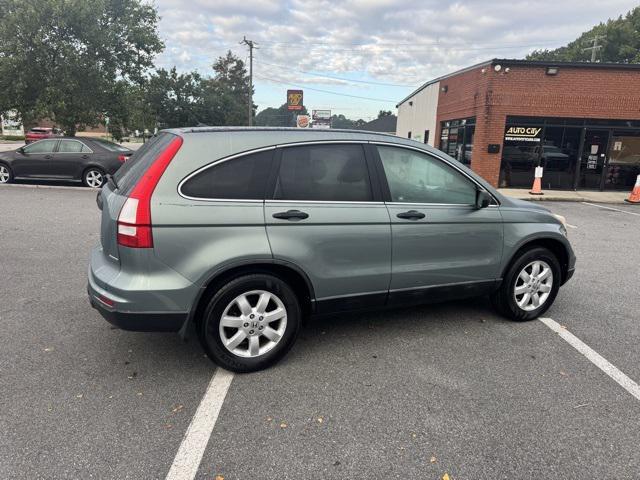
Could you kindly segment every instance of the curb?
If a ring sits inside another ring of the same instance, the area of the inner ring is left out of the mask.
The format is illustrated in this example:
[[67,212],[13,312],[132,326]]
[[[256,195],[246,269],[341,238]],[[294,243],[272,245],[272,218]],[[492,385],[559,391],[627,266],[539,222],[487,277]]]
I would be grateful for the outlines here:
[[3,184],[0,188],[19,188],[42,189],[51,189],[74,190],[92,192],[96,193],[99,189],[93,189],[88,187],[80,186],[68,186],[50,185],[28,184],[15,184],[11,183],[9,184]]
[[520,196],[516,197],[507,195],[504,195],[509,198],[514,198],[527,201],[542,201],[565,202],[593,202],[605,204],[619,204],[617,205],[625,204],[624,200],[618,200],[598,199],[583,197],[556,197],[548,195],[542,196],[535,196],[528,197]]

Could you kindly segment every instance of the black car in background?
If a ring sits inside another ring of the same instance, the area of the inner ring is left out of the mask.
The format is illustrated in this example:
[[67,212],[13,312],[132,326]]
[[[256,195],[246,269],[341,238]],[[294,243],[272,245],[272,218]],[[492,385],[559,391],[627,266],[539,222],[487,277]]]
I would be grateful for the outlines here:
[[0,153],[0,184],[10,182],[16,178],[69,180],[80,181],[86,186],[94,188],[99,188],[105,183],[107,174],[114,174],[123,163],[132,155],[133,151],[125,147],[105,140],[93,138],[60,137],[40,140],[12,151]]

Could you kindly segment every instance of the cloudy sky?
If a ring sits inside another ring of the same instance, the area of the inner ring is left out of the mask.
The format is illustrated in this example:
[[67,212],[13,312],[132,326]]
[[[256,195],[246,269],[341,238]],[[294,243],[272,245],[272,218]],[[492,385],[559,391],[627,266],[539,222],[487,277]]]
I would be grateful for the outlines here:
[[177,66],[180,71],[196,70],[207,75],[214,59],[230,50],[245,60],[248,48],[239,44],[244,35],[257,43],[254,60],[255,102],[262,108],[284,104],[286,88],[304,88],[304,102],[308,109],[331,109],[350,118],[374,118],[380,109],[394,109],[396,103],[425,81],[460,68],[492,58],[520,58],[536,48],[553,48],[564,45],[599,22],[625,13],[638,4],[638,0],[561,0],[527,1],[509,0],[448,2],[435,0],[319,0],[309,1],[237,0],[155,0],[161,16],[160,33],[166,44],[166,50],[158,59],[157,65],[165,67]]

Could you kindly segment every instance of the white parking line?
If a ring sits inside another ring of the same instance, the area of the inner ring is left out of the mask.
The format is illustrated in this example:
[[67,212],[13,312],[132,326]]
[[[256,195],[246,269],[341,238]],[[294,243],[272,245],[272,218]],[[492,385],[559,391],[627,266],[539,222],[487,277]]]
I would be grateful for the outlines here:
[[226,395],[234,376],[231,372],[218,368],[211,380],[207,389],[186,432],[165,480],[194,480],[207,445]]
[[604,206],[587,202],[580,202],[586,205],[597,207],[603,209],[615,211],[627,214],[636,216],[640,216],[640,213],[623,210],[611,207]]
[[539,318],[540,321],[557,333],[563,339],[577,350],[595,365],[614,380],[621,386],[637,399],[640,400],[640,386],[632,380],[612,364],[596,352],[574,335],[551,318]]

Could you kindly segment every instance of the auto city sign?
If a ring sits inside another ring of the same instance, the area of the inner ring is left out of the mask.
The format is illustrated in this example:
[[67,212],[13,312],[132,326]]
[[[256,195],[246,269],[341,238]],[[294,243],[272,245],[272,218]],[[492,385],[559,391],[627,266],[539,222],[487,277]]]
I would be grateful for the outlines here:
[[505,132],[505,136],[504,140],[512,142],[541,142],[540,134],[543,128],[539,127],[530,127],[508,126]]

